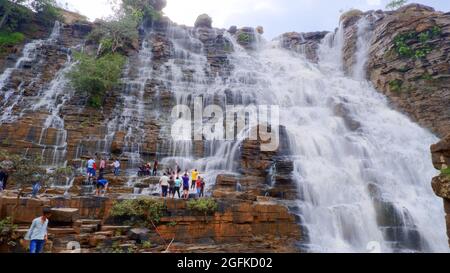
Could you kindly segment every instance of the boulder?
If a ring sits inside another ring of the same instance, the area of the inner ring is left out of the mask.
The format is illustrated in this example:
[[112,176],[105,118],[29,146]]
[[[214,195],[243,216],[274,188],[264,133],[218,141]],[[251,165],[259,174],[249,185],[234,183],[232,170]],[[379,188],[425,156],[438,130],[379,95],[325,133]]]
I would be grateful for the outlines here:
[[450,176],[448,175],[441,175],[432,179],[432,187],[436,195],[442,198],[446,199],[450,199]]
[[194,25],[197,28],[212,28],[212,19],[209,15],[205,14],[202,14],[198,16]]
[[232,34],[236,34],[237,30],[237,26],[231,26],[228,30],[229,33]]
[[52,208],[51,211],[52,215],[50,219],[52,221],[50,222],[63,223],[73,223],[77,220],[78,220],[80,216],[79,213],[79,209],[73,208]]
[[149,240],[149,236],[150,230],[146,228],[132,228],[128,233],[129,238],[138,242],[138,243],[147,241]]
[[447,136],[437,143],[431,146],[432,159],[434,167],[438,170],[444,169],[450,166],[450,135]]

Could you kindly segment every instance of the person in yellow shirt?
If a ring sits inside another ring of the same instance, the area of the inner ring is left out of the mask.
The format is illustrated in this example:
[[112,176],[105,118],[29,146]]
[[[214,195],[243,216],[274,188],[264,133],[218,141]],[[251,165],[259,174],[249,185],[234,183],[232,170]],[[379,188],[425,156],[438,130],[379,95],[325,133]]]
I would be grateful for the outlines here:
[[196,185],[196,183],[199,173],[197,169],[196,169],[192,171],[191,176],[191,189],[195,189]]

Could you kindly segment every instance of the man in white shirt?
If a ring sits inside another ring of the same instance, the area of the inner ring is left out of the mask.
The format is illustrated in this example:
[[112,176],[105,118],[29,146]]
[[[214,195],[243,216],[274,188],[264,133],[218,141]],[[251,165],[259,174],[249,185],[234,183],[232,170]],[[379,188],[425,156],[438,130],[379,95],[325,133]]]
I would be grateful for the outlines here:
[[46,242],[48,238],[48,231],[47,231],[49,219],[51,215],[51,210],[48,208],[44,208],[42,216],[34,219],[32,223],[30,228],[25,236],[25,240],[30,240],[30,253],[41,253],[43,250]]
[[167,197],[168,190],[169,186],[169,178],[165,172],[164,175],[160,178],[159,182],[161,187],[162,192],[161,193],[161,197]]
[[116,159],[111,165],[113,168],[114,166],[114,174],[115,176],[119,176],[120,172],[120,161]]
[[87,164],[87,168],[88,180],[90,181],[92,177],[96,176],[95,175],[95,170],[94,168],[95,160],[92,158],[88,160]]

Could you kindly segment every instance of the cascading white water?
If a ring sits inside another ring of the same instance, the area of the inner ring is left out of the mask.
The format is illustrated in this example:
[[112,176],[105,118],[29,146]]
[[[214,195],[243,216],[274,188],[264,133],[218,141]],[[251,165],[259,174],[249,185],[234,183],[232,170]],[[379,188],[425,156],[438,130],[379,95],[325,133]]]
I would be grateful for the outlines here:
[[[198,30],[175,25],[171,25],[167,31],[167,35],[173,46],[174,58],[169,60],[165,65],[168,69],[158,78],[171,92],[175,98],[176,105],[193,106],[195,98],[202,97],[202,108],[211,104],[219,104],[223,107],[226,103],[223,80],[218,77],[214,78],[207,74],[209,65],[203,43],[199,39],[199,35]],[[203,151],[200,157],[196,156],[194,151],[195,144],[190,135],[186,139],[178,141],[171,139],[170,132],[166,132],[166,138],[170,140],[169,151],[170,156],[164,158],[161,163],[174,170],[177,162],[184,173],[184,170],[198,169],[201,173],[201,176],[205,179],[207,192],[214,185],[217,175],[222,174],[237,174],[237,170],[238,166],[237,159],[241,142],[244,138],[243,137],[236,140],[220,141],[214,139],[205,141],[202,144]],[[193,121],[188,118],[184,123],[190,123]],[[199,129],[193,123],[194,131]],[[218,33],[211,33],[216,37]],[[174,121],[172,119],[169,124]]]
[[378,242],[381,246],[382,251],[448,251],[442,205],[439,199],[434,196],[429,183],[435,174],[429,152],[429,146],[438,140],[434,135],[410,121],[407,117],[389,108],[386,98],[378,93],[367,81],[350,79],[342,73],[342,55],[343,31],[341,27],[337,33],[326,36],[319,52],[321,60],[319,65],[311,64],[301,56],[285,51],[278,46],[277,42],[261,45],[258,52],[248,53],[235,44],[236,51],[231,57],[234,70],[230,79],[245,79],[238,81],[229,80],[221,90],[241,91],[255,98],[257,104],[273,104],[281,106],[280,123],[286,127],[290,142],[291,151],[295,166],[295,175],[301,195],[298,201],[303,225],[308,235],[305,247],[311,251],[326,252],[365,252],[369,243]]
[[49,37],[44,40],[38,39],[26,44],[23,49],[22,55],[16,62],[15,66],[7,69],[0,76],[0,91],[4,91],[3,97],[1,101],[2,113],[0,117],[0,124],[8,122],[12,122],[16,120],[18,116],[14,114],[13,109],[23,100],[23,88],[22,84],[16,89],[12,88],[8,88],[9,81],[13,73],[17,70],[21,69],[25,65],[34,62],[38,56],[39,50],[45,45],[56,43],[60,34],[61,26],[60,22],[56,21]]
[[[67,151],[67,130],[65,129],[64,120],[61,116],[61,109],[73,95],[73,90],[68,86],[69,81],[67,75],[72,69],[75,64],[68,54],[65,67],[59,71],[55,77],[50,83],[48,87],[40,91],[39,99],[31,108],[33,112],[40,111],[44,111],[47,116],[42,127],[38,145],[42,146],[43,151],[42,152],[43,158],[50,158],[47,163],[51,166],[65,166],[67,161],[66,157]],[[55,142],[51,144],[43,143],[43,139],[50,131],[54,131],[55,137]],[[50,152],[51,156],[44,156],[46,152]]]

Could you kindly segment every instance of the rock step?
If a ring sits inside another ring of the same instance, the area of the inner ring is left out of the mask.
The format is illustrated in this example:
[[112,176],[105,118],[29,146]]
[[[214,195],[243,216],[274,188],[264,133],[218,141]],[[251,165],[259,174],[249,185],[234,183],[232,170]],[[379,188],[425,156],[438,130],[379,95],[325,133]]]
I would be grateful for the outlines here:
[[85,224],[87,225],[83,225],[76,227],[75,228],[76,233],[79,234],[94,233],[98,231],[99,229],[99,225],[97,224]]
[[128,231],[133,227],[129,226],[102,226],[101,229],[101,231],[110,231],[114,232],[119,231]]
[[54,235],[65,235],[74,234],[76,233],[75,228],[71,227],[60,227],[56,228],[48,228],[48,230],[49,234]]
[[76,221],[75,221],[74,225],[76,226],[89,225],[101,225],[102,220],[92,219],[80,219]]

